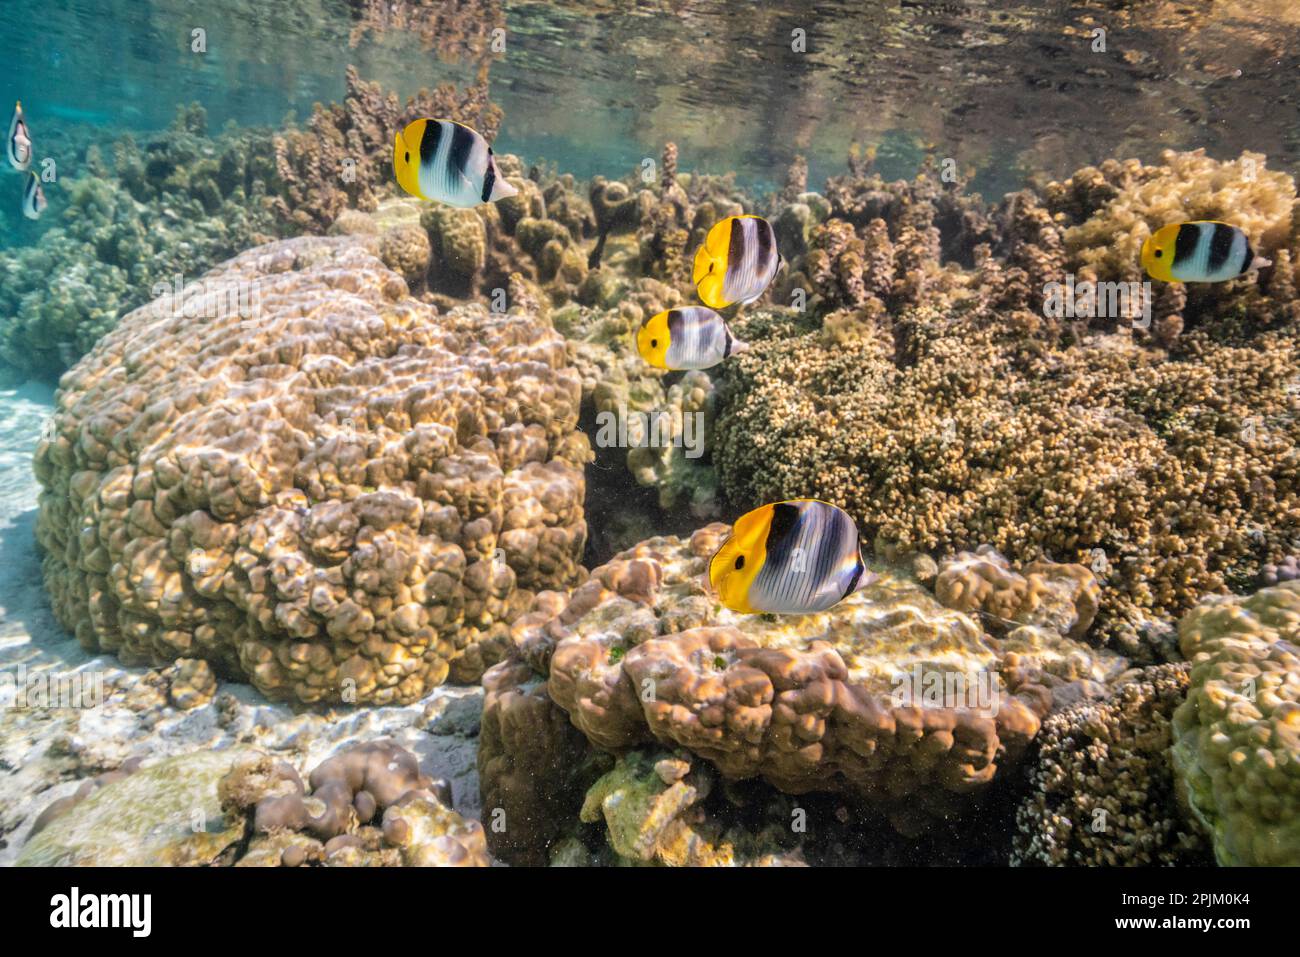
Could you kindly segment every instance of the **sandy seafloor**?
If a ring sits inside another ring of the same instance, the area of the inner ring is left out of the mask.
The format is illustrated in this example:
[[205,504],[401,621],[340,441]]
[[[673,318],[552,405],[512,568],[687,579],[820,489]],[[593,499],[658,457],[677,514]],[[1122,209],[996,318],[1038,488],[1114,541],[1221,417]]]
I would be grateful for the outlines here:
[[113,656],[88,654],[54,619],[43,586],[34,530],[39,487],[31,469],[31,457],[44,423],[53,410],[53,389],[30,383],[0,392],[0,673],[69,675],[75,671],[100,672],[105,687],[101,706],[87,709],[15,708],[9,681],[0,684],[0,867],[14,863],[37,815],[55,799],[73,793],[81,781],[139,755],[147,759],[241,745],[262,748],[288,760],[304,774],[343,744],[388,736],[418,756],[423,773],[449,781],[456,811],[479,818],[479,793],[475,766],[482,688],[441,687],[417,704],[401,707],[338,708],[297,714],[286,705],[272,704],[249,685],[222,681],[212,702],[187,712],[175,709],[145,681],[150,669],[123,667]]

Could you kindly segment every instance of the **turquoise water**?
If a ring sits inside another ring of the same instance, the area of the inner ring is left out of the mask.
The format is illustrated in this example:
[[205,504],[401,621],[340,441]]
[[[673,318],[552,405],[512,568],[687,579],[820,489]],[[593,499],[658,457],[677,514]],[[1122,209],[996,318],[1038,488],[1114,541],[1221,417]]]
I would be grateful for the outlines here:
[[[1144,4],[1127,13],[1104,3],[899,2],[861,3],[839,0],[781,5],[705,2],[443,4],[461,11],[432,49],[410,30],[365,30],[364,3],[342,0],[114,2],[7,0],[0,9],[1,100],[23,97],[44,149],[61,153],[71,127],[90,126],[97,137],[164,128],[180,103],[201,102],[215,131],[226,124],[279,126],[287,116],[306,117],[314,103],[340,99],[346,65],[404,96],[442,81],[469,83],[486,62],[492,99],[506,112],[497,149],[550,160],[579,177],[620,174],[674,139],[684,168],[737,173],[741,181],[777,185],[794,153],[807,155],[813,184],[841,170],[851,142],[876,146],[885,175],[908,175],[926,153],[978,170],[975,187],[997,196],[1031,171],[1056,175],[1115,154],[1151,159],[1164,146],[1234,150],[1246,144],[1271,156],[1275,166],[1295,167],[1300,148],[1294,77],[1300,62],[1300,19],[1288,2],[1215,3],[1213,17],[1192,5]],[[1094,52],[1091,29],[1108,26],[1106,52]],[[206,30],[207,52],[192,53],[192,30]],[[504,52],[493,52],[491,30],[504,29]],[[805,52],[790,49],[804,30]]]

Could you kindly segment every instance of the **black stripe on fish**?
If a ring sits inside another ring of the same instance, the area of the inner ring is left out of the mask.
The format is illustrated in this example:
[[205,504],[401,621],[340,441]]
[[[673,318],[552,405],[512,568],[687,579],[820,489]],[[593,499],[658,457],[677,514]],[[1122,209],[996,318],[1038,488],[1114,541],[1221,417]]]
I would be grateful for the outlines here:
[[796,539],[796,531],[800,517],[799,508],[794,504],[786,502],[774,504],[766,544],[767,563],[773,563],[773,573],[788,571],[788,560]]
[[756,275],[763,275],[767,268],[773,248],[775,238],[771,225],[764,219],[756,219],[755,224],[758,242],[758,254],[756,258],[755,269]]
[[677,309],[673,309],[668,312],[666,319],[666,323],[669,334],[669,341],[681,343],[684,335],[684,319],[681,311]]
[[745,245],[744,228],[745,219],[737,218],[732,220],[726,266],[726,270],[731,271],[737,274],[744,268]]
[[1212,274],[1217,273],[1225,264],[1231,252],[1236,232],[1234,228],[1222,223],[1213,223],[1210,239],[1207,266],[1207,273]]
[[1244,253],[1242,260],[1238,265],[1237,270],[1239,274],[1245,272],[1257,256],[1247,237],[1243,243]]
[[1201,233],[1199,225],[1193,224],[1183,224],[1179,229],[1176,238],[1173,265],[1182,265],[1195,256],[1198,246]]
[[453,132],[448,154],[448,166],[454,182],[460,176],[466,175],[469,156],[475,142],[474,134],[467,128],[459,124],[453,124]]
[[426,121],[419,148],[421,164],[426,166],[436,154],[442,133],[440,121],[435,120]]
[[481,194],[481,201],[485,203],[489,201],[496,177],[496,172],[491,147],[487,149],[488,159],[485,170],[483,188]]
[[733,338],[729,329],[725,325],[723,330],[724,340],[724,348],[723,357],[724,359],[729,358],[732,353],[733,343]]

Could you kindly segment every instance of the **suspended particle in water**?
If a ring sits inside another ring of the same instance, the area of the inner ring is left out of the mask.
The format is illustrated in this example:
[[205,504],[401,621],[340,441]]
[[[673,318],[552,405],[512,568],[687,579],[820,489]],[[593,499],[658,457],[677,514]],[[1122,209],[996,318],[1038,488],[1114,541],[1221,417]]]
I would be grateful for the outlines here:
[[191,51],[197,53],[207,53],[206,34],[206,29],[199,27],[195,27],[191,32]]

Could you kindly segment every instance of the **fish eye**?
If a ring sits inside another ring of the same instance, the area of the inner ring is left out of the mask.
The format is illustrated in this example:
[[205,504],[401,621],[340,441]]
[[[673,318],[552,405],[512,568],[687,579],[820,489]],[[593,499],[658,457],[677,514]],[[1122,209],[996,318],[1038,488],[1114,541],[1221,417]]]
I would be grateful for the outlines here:
[[1163,250],[1157,248],[1154,253],[1156,258],[1161,258],[1163,254]]
[[408,163],[409,163],[410,159],[410,155],[408,150],[405,154],[405,158],[404,161]]
[[736,558],[734,565],[735,570],[741,570],[744,566],[744,556],[739,554]]
[[658,344],[658,340],[656,339],[652,339],[651,342],[651,347],[653,348],[657,348]]

